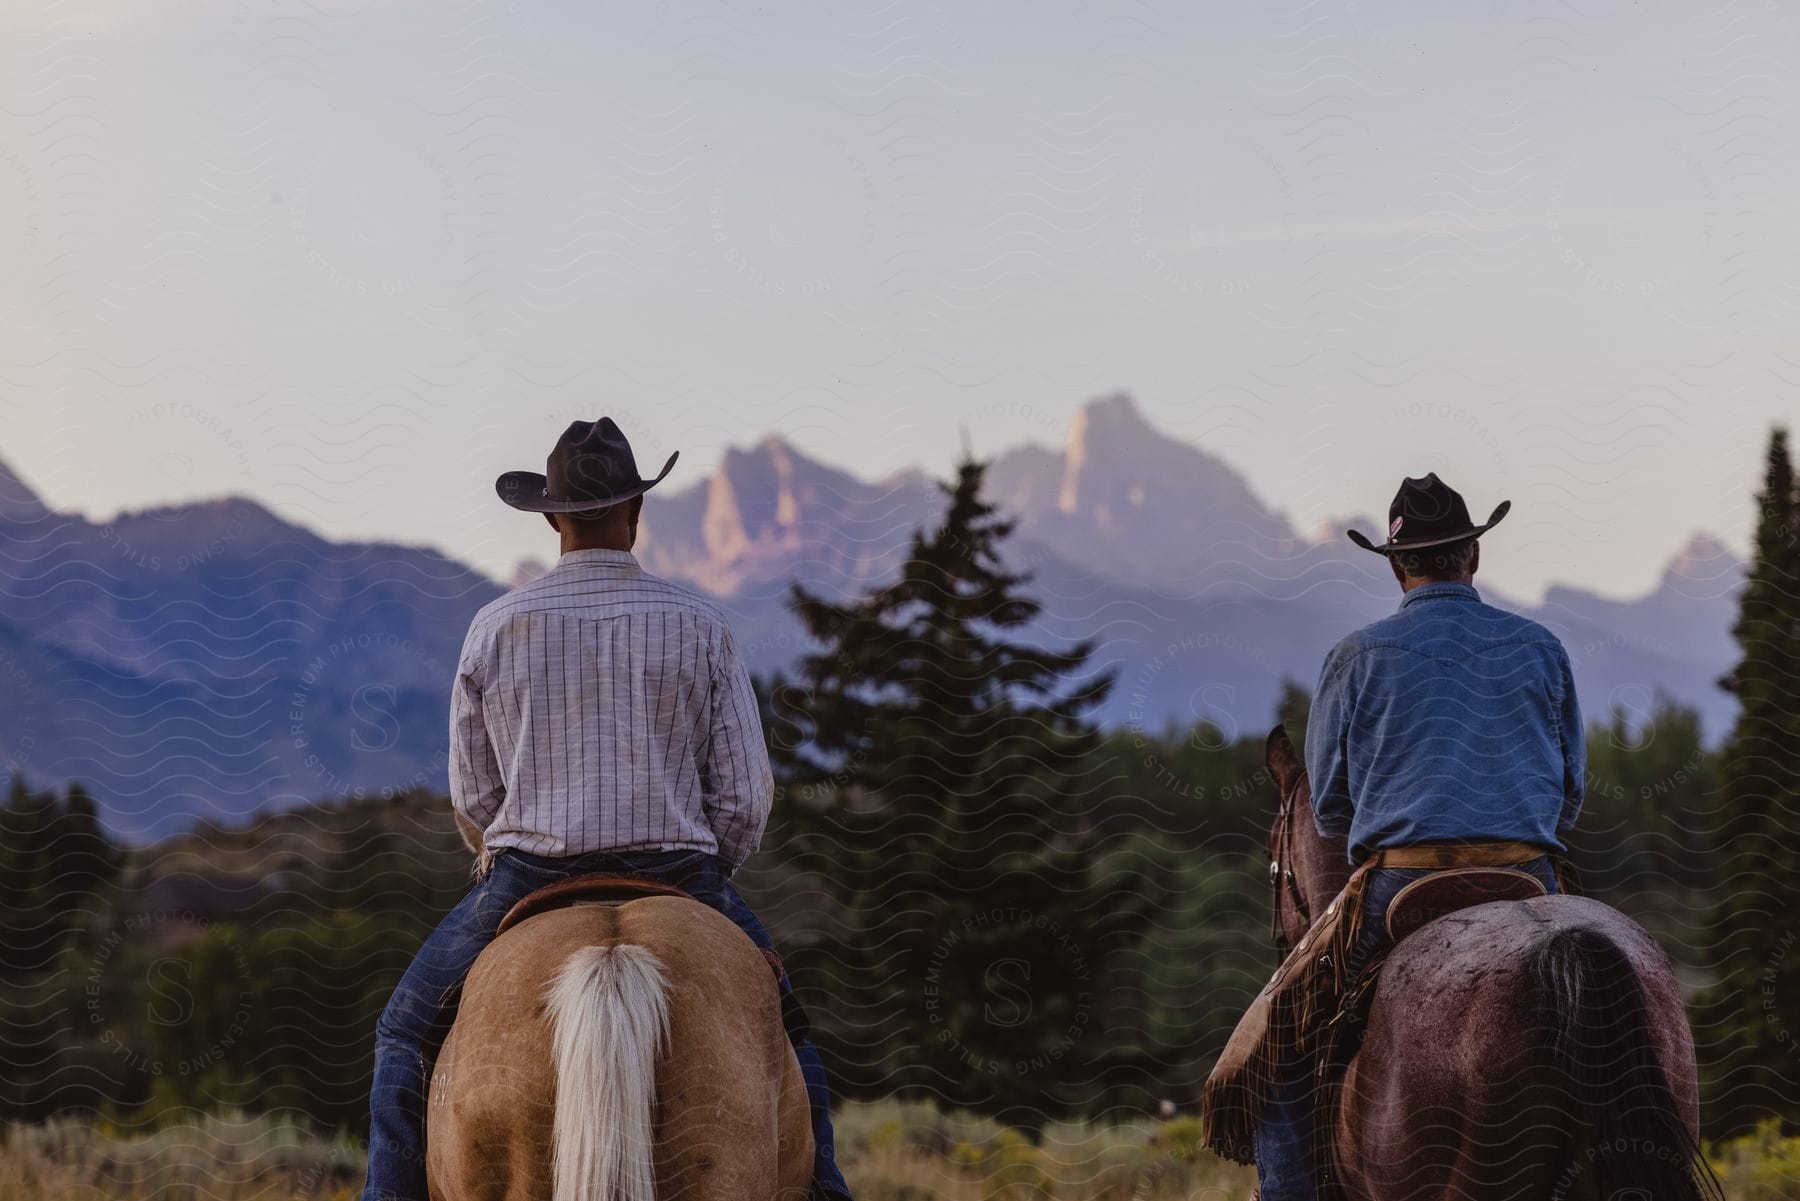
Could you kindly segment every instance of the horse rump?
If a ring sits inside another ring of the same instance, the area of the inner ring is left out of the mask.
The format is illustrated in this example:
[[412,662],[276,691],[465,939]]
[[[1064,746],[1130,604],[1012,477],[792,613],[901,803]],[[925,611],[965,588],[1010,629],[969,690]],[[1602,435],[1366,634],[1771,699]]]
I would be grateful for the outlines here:
[[670,1034],[666,977],[659,959],[644,946],[583,946],[570,954],[551,982],[545,997],[552,1024],[556,1087],[553,1145],[553,1201],[655,1201],[654,1114],[657,1059]]
[[1572,1201],[1576,1198],[1630,1198],[1650,1201],[1722,1201],[1723,1193],[1687,1126],[1657,1054],[1642,986],[1632,961],[1617,944],[1596,928],[1576,927],[1551,932],[1532,952],[1526,969],[1535,984],[1549,1041],[1552,1081],[1566,1099],[1569,1139],[1566,1163],[1554,1182],[1553,1201]]

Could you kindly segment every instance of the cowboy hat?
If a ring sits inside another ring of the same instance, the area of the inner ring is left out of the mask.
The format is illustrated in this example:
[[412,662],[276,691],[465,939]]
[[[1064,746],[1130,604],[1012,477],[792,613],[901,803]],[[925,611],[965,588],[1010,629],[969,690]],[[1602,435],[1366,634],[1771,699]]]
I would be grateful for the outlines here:
[[655,479],[640,478],[629,442],[611,417],[603,417],[597,422],[575,421],[568,426],[548,456],[544,474],[520,470],[503,473],[496,480],[496,492],[506,504],[520,510],[543,513],[583,512],[604,508],[639,496],[667,476],[679,456],[672,453]]
[[1510,509],[1510,500],[1503,501],[1494,509],[1486,523],[1478,526],[1472,523],[1465,500],[1432,472],[1421,478],[1406,477],[1392,501],[1387,541],[1379,546],[1358,530],[1347,530],[1348,537],[1360,547],[1381,554],[1434,547],[1476,537],[1499,523]]

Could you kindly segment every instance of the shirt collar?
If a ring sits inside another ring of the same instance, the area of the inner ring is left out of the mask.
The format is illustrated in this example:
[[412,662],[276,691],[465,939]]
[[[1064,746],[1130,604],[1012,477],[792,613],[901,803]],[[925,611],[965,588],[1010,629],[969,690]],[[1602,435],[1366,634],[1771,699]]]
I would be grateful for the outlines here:
[[1474,585],[1454,582],[1435,582],[1423,585],[1405,594],[1400,603],[1401,611],[1417,602],[1436,599],[1454,599],[1480,602],[1480,596]]
[[626,550],[599,548],[585,548],[562,553],[556,566],[593,564],[637,568],[638,564],[633,554]]

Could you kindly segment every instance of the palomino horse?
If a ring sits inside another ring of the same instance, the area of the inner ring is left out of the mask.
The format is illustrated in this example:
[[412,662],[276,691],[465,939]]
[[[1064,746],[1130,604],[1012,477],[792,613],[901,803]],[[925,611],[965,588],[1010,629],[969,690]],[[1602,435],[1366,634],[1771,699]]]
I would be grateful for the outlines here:
[[466,982],[457,1018],[437,1060],[429,1097],[427,1167],[432,1201],[738,1201],[806,1197],[815,1157],[804,1081],[781,1020],[779,995],[767,960],[731,921],[698,901],[676,896],[648,896],[618,904],[580,904],[536,914],[502,935],[481,954]]
[[[1693,1042],[1669,959],[1643,928],[1609,906],[1581,897],[1554,895],[1484,904],[1437,918],[1400,941],[1384,963],[1359,1051],[1349,1065],[1334,1131],[1337,1178],[1349,1196],[1384,1201],[1669,1201],[1698,1198],[1717,1187],[1698,1156],[1697,1070]],[[1305,769],[1284,728],[1271,732],[1265,757],[1282,803],[1270,837],[1276,928],[1292,946],[1344,885],[1349,872],[1345,839],[1321,837],[1310,814],[1311,795]]]

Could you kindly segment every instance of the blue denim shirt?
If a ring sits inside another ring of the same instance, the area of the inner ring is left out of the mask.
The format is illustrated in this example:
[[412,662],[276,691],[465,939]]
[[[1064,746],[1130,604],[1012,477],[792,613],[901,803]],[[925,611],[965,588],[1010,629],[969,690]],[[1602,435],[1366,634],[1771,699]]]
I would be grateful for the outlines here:
[[1359,862],[1373,851],[1427,842],[1517,840],[1558,852],[1580,809],[1586,768],[1584,732],[1567,653],[1553,634],[1535,622],[1484,604],[1474,586],[1435,582],[1406,593],[1396,614],[1357,631],[1338,644],[1325,661],[1308,722],[1305,750],[1317,825],[1324,835],[1348,835],[1351,862]]

